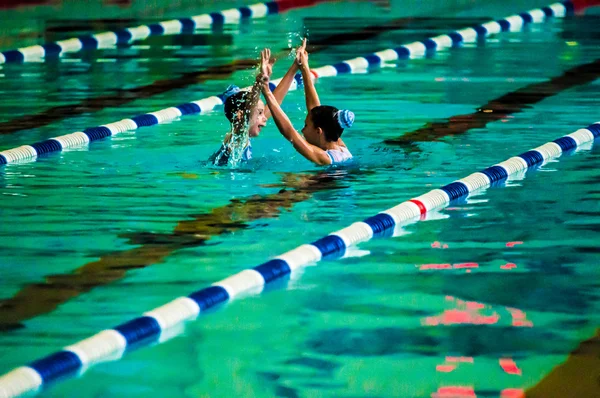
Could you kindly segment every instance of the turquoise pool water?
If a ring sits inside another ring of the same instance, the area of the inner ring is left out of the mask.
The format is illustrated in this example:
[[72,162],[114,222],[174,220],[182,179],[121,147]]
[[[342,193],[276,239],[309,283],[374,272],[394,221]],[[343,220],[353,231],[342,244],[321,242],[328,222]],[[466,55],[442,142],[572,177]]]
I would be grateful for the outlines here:
[[[487,42],[361,74],[322,79],[316,84],[323,102],[354,110],[357,124],[343,136],[359,163],[346,170],[323,170],[307,164],[279,135],[271,122],[253,145],[255,160],[235,171],[204,166],[228,127],[220,111],[119,135],[91,146],[0,169],[0,265],[2,274],[0,304],[0,374],[38,358],[263,261],[416,196],[599,120],[595,105],[600,89],[598,81],[570,88],[484,127],[427,141],[417,137],[412,147],[384,144],[428,124],[471,113],[489,101],[530,84],[542,82],[600,57],[596,19],[575,18],[532,27],[529,32],[505,34]],[[303,396],[381,396],[430,397],[450,391],[468,396],[499,396],[504,389],[525,389],[536,384],[598,326],[598,262],[600,153],[593,147],[550,164],[429,216],[427,220],[405,227],[397,237],[363,243],[348,258],[307,268],[302,275],[258,296],[236,301],[190,324],[169,342],[128,353],[122,360],[92,367],[82,376],[51,387],[44,396]],[[361,19],[368,6],[379,18],[395,18],[400,9],[395,1],[391,13],[364,3],[328,4],[289,13],[225,32],[233,36],[233,46],[113,50],[56,64],[7,65],[3,67],[3,121],[174,77],[204,67],[256,56],[258,47],[285,48],[305,24],[314,40],[351,28],[316,18],[329,14],[353,18],[356,29],[379,22]],[[36,128],[0,136],[2,150],[216,94],[233,81],[243,86],[252,79],[250,72],[237,72],[232,78],[211,80],[64,119]],[[336,45],[310,55],[313,68],[436,34],[428,20],[365,40]],[[546,3],[508,4],[444,13],[454,18],[500,17]],[[295,90],[286,99],[284,107],[298,128],[303,120],[303,93]],[[290,61],[280,60],[274,74],[282,76]]]

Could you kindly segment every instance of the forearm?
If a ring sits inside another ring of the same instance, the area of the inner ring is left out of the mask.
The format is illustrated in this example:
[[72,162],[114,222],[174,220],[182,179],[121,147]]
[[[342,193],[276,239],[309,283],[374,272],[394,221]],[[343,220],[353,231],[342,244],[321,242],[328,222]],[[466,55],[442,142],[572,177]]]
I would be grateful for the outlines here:
[[[297,72],[298,68],[295,61],[288,70],[277,86],[273,91],[273,94],[279,104],[282,104],[283,101],[288,92],[291,85],[294,80],[295,73]],[[265,111],[265,115],[267,119],[271,117],[271,112],[268,107]]]
[[298,67],[295,61],[293,63],[288,70],[277,86],[272,92],[278,103],[281,104],[283,100],[288,92],[291,85],[294,80],[295,75],[298,70]]
[[258,103],[260,97],[261,87],[259,83],[255,82],[252,87],[251,89],[250,102],[248,108],[249,112],[252,112]]
[[299,153],[307,159],[317,164],[324,165],[329,164],[330,162],[328,155],[322,150],[306,142],[303,138],[294,128],[286,114],[282,110],[273,94],[269,91],[268,85],[263,90],[263,94],[272,113],[273,118],[276,125],[281,134],[289,141]]
[[281,134],[289,140],[293,141],[296,135],[298,134],[294,128],[291,122],[285,113],[281,108],[277,99],[274,94],[270,90],[267,84],[262,90],[266,101],[272,116],[277,127]]
[[301,68],[304,85],[305,97],[307,111],[309,111],[315,107],[320,105],[320,101],[314,84],[310,70],[308,65],[303,65],[303,67]]

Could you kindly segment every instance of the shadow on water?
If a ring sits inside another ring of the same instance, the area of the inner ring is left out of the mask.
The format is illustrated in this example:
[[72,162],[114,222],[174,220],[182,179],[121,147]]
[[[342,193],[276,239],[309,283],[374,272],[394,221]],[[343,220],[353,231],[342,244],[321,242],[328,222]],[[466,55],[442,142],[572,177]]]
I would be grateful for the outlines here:
[[289,209],[295,204],[310,199],[314,193],[330,190],[343,189],[347,173],[339,170],[314,174],[283,174],[281,183],[269,186],[280,191],[266,195],[258,195],[237,199],[232,199],[228,205],[215,208],[208,213],[192,215],[193,219],[178,222],[171,234],[136,233],[119,235],[127,239],[127,243],[140,246],[129,250],[109,253],[102,256],[99,260],[86,264],[67,274],[50,275],[45,278],[44,282],[28,284],[11,298],[0,300],[0,329],[7,330],[23,327],[22,322],[33,317],[50,312],[67,301],[96,287],[108,284],[123,278],[129,270],[143,268],[161,262],[175,250],[206,245],[211,238],[244,229],[252,228],[251,222],[259,220],[276,218],[285,210]]
[[478,108],[474,113],[454,116],[445,121],[431,122],[418,129],[404,134],[396,138],[384,140],[385,144],[399,146],[409,152],[421,151],[414,143],[419,142],[437,141],[445,137],[464,134],[473,129],[484,128],[489,123],[501,120],[513,114],[525,111],[545,99],[554,96],[572,88],[594,82],[600,75],[600,59],[589,63],[577,66],[566,71],[562,75],[543,82],[531,84],[492,100]]
[[[235,72],[252,68],[257,64],[256,59],[240,59],[227,64],[212,66],[204,69],[187,73],[177,77],[158,80],[148,85],[125,89],[118,88],[110,91],[111,93],[96,97],[87,98],[81,102],[53,107],[38,113],[21,116],[5,122],[0,122],[0,134],[10,134],[23,130],[37,128],[68,118],[83,114],[96,112],[109,107],[118,107],[139,99],[147,98],[167,92],[212,80],[226,79]],[[459,25],[461,19],[411,18],[399,18],[385,22],[381,22],[348,32],[331,34],[322,34],[310,39],[308,50],[312,53],[317,53],[339,45],[370,39],[386,32],[397,30],[413,30],[419,28],[424,31],[413,38],[421,40],[427,37],[432,29],[442,30],[446,27],[454,27]],[[277,54],[273,54],[275,58],[281,58],[289,54],[290,49],[284,49]],[[178,36],[169,36],[165,38],[156,37],[151,40],[189,40],[183,37],[177,39],[172,38]],[[11,73],[9,68],[5,73]],[[468,19],[468,23],[474,20]]]

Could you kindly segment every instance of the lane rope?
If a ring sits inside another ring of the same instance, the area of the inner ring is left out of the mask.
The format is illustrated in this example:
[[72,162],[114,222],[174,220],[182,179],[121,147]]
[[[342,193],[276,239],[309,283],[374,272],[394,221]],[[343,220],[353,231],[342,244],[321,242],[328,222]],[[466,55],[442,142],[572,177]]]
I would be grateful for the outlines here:
[[0,52],[0,64],[9,63],[38,62],[44,59],[61,57],[63,54],[100,49],[114,48],[118,45],[126,45],[136,41],[143,40],[151,36],[166,36],[192,33],[197,29],[209,29],[213,26],[221,26],[225,24],[240,24],[246,20],[264,18],[269,15],[280,13],[295,8],[305,7],[316,4],[319,0],[279,0],[259,3],[247,6],[182,18],[169,20],[151,24],[86,35],[54,42],[50,42],[40,45],[36,45]]
[[[422,58],[431,53],[453,47],[459,47],[466,43],[473,43],[487,38],[491,35],[503,32],[520,32],[530,24],[543,22],[550,18],[562,18],[574,11],[572,1],[565,1],[561,3],[555,3],[543,8],[533,10],[457,31],[400,46],[396,48],[383,50],[361,57],[354,58],[331,65],[326,65],[312,70],[313,79],[349,73],[360,73],[370,68],[379,67],[382,63],[395,61],[401,59],[411,59]],[[223,104],[222,94],[206,98],[115,122],[52,138],[32,144],[6,150],[0,152],[0,165],[15,163],[34,161],[41,155],[61,151],[65,149],[86,146],[91,142],[113,136],[123,132],[136,130],[141,127],[175,121],[182,116],[208,112]],[[302,76],[298,73],[289,90],[295,90],[302,86]],[[277,79],[270,82],[272,90],[282,79]]]
[[297,270],[325,259],[331,260],[342,257],[350,247],[377,237],[391,237],[396,228],[421,219],[429,212],[444,208],[456,201],[467,198],[471,193],[483,190],[493,184],[501,183],[513,175],[542,165],[548,161],[593,141],[600,136],[600,121],[579,130],[446,185],[400,204],[328,235],[309,244],[302,245],[255,267],[242,271],[210,286],[174,300],[162,306],[146,312],[141,316],[113,328],[104,330],[89,338],[68,346],[62,350],[18,368],[0,377],[0,397],[16,397],[26,393],[36,392],[44,385],[65,377],[83,373],[87,368],[97,363],[118,359],[130,348],[154,343],[168,338],[170,330],[176,330],[183,322],[196,319],[202,312],[244,295],[261,293],[265,286],[287,276]]

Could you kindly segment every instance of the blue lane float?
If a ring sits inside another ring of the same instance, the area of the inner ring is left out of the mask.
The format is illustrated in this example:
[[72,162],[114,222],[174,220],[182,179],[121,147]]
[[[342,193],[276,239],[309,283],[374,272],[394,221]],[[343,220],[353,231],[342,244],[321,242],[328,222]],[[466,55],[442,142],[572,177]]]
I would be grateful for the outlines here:
[[160,36],[175,35],[192,32],[197,29],[208,29],[214,26],[221,26],[225,24],[238,24],[245,20],[262,18],[279,12],[277,1],[271,1],[223,11],[203,14],[186,18],[176,19],[145,25],[77,37],[69,39],[0,52],[0,64],[37,61],[49,58],[57,58],[67,53],[75,53],[85,50],[90,50],[112,48],[118,45],[129,44],[135,41],[143,40],[151,36]]
[[[522,31],[529,23],[540,23],[551,17],[558,18],[565,17],[573,7],[569,0],[545,7],[476,26],[459,30],[446,35],[441,35],[418,42],[409,43],[393,49],[388,49],[331,65],[322,66],[311,71],[314,79],[348,73],[360,73],[370,68],[375,68],[386,62],[393,62],[400,59],[412,59],[425,57],[429,53],[483,40],[491,35],[506,31]],[[157,124],[174,121],[184,115],[197,114],[210,111],[224,103],[220,94],[210,97],[112,123],[62,136],[31,145],[25,145],[0,152],[0,165],[36,160],[39,155],[87,145],[93,141],[112,136],[119,133]],[[301,76],[297,75],[290,88],[290,92],[302,86]],[[273,90],[281,79],[276,79],[270,83]],[[44,148],[39,153],[37,148]],[[274,13],[277,8],[272,7]]]
[[421,218],[428,212],[446,207],[453,201],[464,199],[474,192],[483,190],[496,182],[505,180],[512,175],[537,167],[549,160],[560,156],[564,152],[577,148],[600,137],[600,121],[587,127],[468,176],[393,207],[363,221],[356,222],[348,227],[332,233],[309,244],[305,244],[253,268],[247,269],[187,296],[180,297],[139,317],[69,346],[60,351],[18,368],[0,377],[0,397],[14,397],[35,392],[49,383],[71,375],[80,374],[93,364],[118,359],[130,348],[154,343],[169,335],[168,331],[186,321],[194,320],[203,312],[244,295],[261,292],[265,285],[275,282],[299,269],[325,259],[336,259],[344,256],[348,248],[376,237],[391,236],[394,229]]
[[[395,228],[417,219],[428,212],[446,207],[453,201],[466,198],[469,194],[486,188],[515,174],[540,165],[566,152],[593,141],[600,136],[600,121],[587,127],[468,176],[405,202],[318,240],[310,244],[305,244],[251,269],[247,269],[188,296],[178,298],[139,317],[69,346],[60,351],[18,368],[0,377],[0,397],[14,397],[39,391],[45,385],[64,377],[82,373],[93,364],[118,359],[131,347],[155,342],[175,326],[197,318],[200,313],[232,300],[249,292],[261,292],[266,284],[272,283],[299,269],[324,259],[341,258],[349,247],[379,236],[389,236]],[[123,131],[137,128],[137,123],[150,125],[185,114],[196,113],[222,102],[217,96],[206,99],[134,118],[44,141],[33,145],[16,148],[6,156],[6,151],[0,154],[0,163],[13,159],[18,152],[35,157],[39,152],[50,151],[58,145],[84,143]],[[344,61],[349,66],[339,66],[340,70],[353,72],[357,66],[376,61],[385,62],[391,53],[380,52],[366,57],[361,61]],[[544,16],[564,16],[569,7],[564,2],[540,10]],[[505,18],[506,23],[496,25],[484,24],[485,32],[493,31],[497,28],[508,29],[519,24],[514,17]],[[409,49],[409,57],[415,56],[424,48],[429,48],[423,43],[419,43],[423,46],[411,45],[402,46]],[[437,45],[453,43],[458,40],[439,36],[431,40]],[[326,73],[339,72],[334,66],[321,67]],[[534,10],[528,14],[534,23],[540,14]],[[391,50],[398,56],[407,52],[403,49],[398,52]],[[524,19],[520,14],[521,24],[530,18]],[[470,37],[471,33],[463,31],[464,35]],[[484,29],[472,29],[476,33]]]
[[492,21],[472,27],[459,30],[446,34],[407,44],[394,48],[384,50],[338,63],[317,68],[313,71],[318,77],[335,76],[341,74],[361,72],[373,67],[377,67],[383,63],[409,59],[422,58],[434,52],[454,47],[459,47],[465,44],[485,40],[491,35],[503,32],[515,32],[522,31],[530,24],[542,22],[549,18],[561,18],[573,12],[573,6],[571,0],[549,5],[549,6],[510,16],[496,21]]

